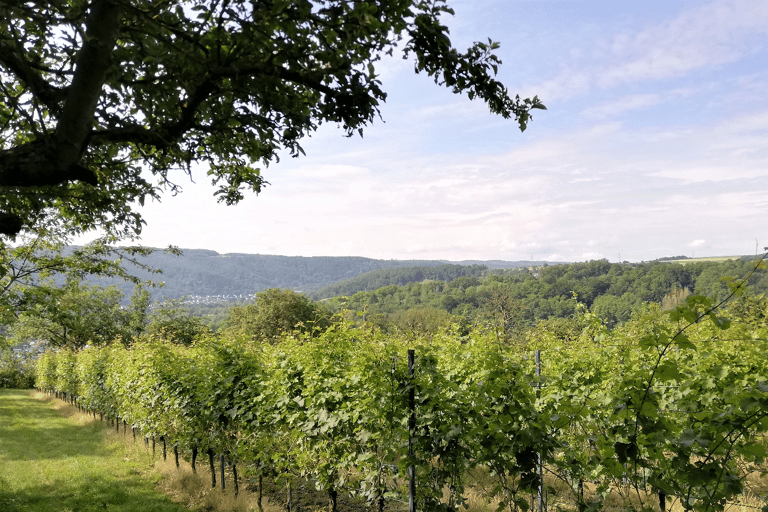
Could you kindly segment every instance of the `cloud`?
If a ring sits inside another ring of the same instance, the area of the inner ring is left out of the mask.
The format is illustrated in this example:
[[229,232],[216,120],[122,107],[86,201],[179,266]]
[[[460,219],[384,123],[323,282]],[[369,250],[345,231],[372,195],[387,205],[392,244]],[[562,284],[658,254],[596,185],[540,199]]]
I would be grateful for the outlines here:
[[[712,68],[736,61],[748,54],[757,52],[766,45],[760,38],[768,33],[768,2],[740,1],[736,2],[715,2],[683,12],[675,19],[633,32],[617,32],[607,38],[603,37],[592,42],[595,51],[588,57],[592,62],[570,62],[562,67],[558,75],[523,89],[533,91],[550,102],[588,93],[596,89],[610,89],[627,84],[676,78],[704,68]],[[655,98],[638,96],[636,100],[653,102]]]
[[622,116],[630,112],[644,109],[667,103],[672,103],[702,93],[703,86],[694,88],[678,88],[657,93],[647,93],[622,95],[616,99],[583,109],[580,114],[588,118],[602,119]]
[[583,110],[582,115],[595,118],[602,118],[616,116],[631,111],[657,105],[667,100],[666,96],[659,94],[635,94],[622,97],[622,98]]
[[[763,167],[743,153],[721,158],[700,149],[716,143],[728,148],[743,135],[737,126],[761,127],[763,116],[755,111],[741,124],[737,115],[722,123],[735,126],[730,130],[718,130],[718,124],[702,125],[693,132],[680,131],[668,140],[655,137],[659,130],[630,128],[621,123],[600,123],[554,132],[496,154],[402,154],[387,146],[361,144],[347,153],[329,148],[320,155],[297,160],[289,159],[270,169],[272,185],[257,198],[250,198],[236,208],[227,208],[199,199],[194,187],[154,209],[145,232],[147,244],[207,247],[223,252],[250,252],[296,255],[357,255],[381,258],[468,259],[537,259],[575,261],[607,257],[633,261],[703,249],[733,254],[734,239],[751,239],[760,213],[768,210],[768,180]],[[165,232],[163,240],[151,241],[152,233]],[[174,212],[185,211],[183,223]],[[689,246],[684,240],[697,240]]]

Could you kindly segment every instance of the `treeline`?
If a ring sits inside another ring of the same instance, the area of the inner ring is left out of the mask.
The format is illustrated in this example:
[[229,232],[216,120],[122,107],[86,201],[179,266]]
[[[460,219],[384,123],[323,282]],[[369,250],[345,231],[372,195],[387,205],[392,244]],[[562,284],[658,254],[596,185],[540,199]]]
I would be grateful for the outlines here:
[[[751,257],[717,262],[691,262],[687,264],[655,262],[634,264],[626,263],[610,263],[606,260],[551,266],[486,271],[486,275],[467,275],[444,281],[428,280],[401,285],[391,284],[372,291],[359,292],[349,296],[333,298],[323,302],[332,310],[364,311],[368,319],[377,320],[383,325],[402,317],[408,311],[434,317],[446,313],[475,325],[480,322],[501,321],[507,331],[515,326],[531,326],[541,320],[572,317],[580,307],[586,307],[611,327],[627,321],[644,303],[658,303],[692,293],[720,297],[727,293],[727,277],[745,277],[755,269]],[[756,293],[768,293],[768,277],[763,270],[751,274],[747,285]]]
[[149,292],[139,285],[134,289],[128,306],[121,306],[123,296],[119,289],[112,287],[102,288],[71,279],[63,287],[46,290],[45,300],[41,300],[19,313],[2,334],[2,347],[42,342],[49,347],[79,349],[91,346],[103,346],[117,343],[127,347],[147,339],[159,338],[178,345],[191,345],[199,338],[216,334],[227,337],[270,343],[283,333],[325,330],[332,322],[332,313],[326,308],[303,295],[290,290],[270,289],[256,294],[253,300],[219,307],[196,306],[192,309],[179,301],[150,302]]
[[480,277],[488,272],[488,266],[476,264],[468,265],[445,264],[436,266],[427,266],[423,265],[400,268],[390,268],[374,270],[355,277],[323,288],[311,294],[312,298],[316,300],[353,294],[362,291],[373,291],[386,286],[403,286],[410,283],[435,280],[449,282],[461,277]]
[[[363,321],[387,333],[430,334],[457,325],[465,333],[475,329],[491,330],[506,338],[523,336],[528,329],[543,321],[565,333],[570,329],[569,320],[587,308],[608,327],[615,327],[628,321],[648,304],[660,304],[668,309],[691,293],[723,298],[728,291],[729,278],[749,276],[747,286],[752,294],[768,294],[768,277],[763,269],[755,271],[753,259],[747,257],[728,261],[673,263],[666,262],[630,263],[612,263],[602,260],[580,263],[513,269],[489,269],[479,265],[466,266],[446,265],[428,268],[416,267],[371,272],[348,282],[350,286],[369,286],[389,279],[409,281],[405,284],[388,284],[379,288],[315,301],[314,314],[326,319],[334,315],[346,314],[359,323]],[[213,305],[185,305],[194,317],[199,317],[216,332],[242,324],[249,333],[253,322],[244,319],[242,312],[247,310],[249,315],[256,316],[255,300]],[[271,298],[278,304],[291,298],[287,289]],[[295,322],[306,322],[310,318],[297,316]]]
[[41,339],[52,346],[80,347],[105,344],[119,338],[127,345],[145,335],[159,335],[183,345],[189,345],[197,336],[209,332],[270,342],[282,332],[321,330],[340,317],[366,324],[386,334],[431,335],[455,328],[463,335],[473,332],[487,332],[506,342],[518,341],[530,334],[530,329],[543,322],[564,338],[572,337],[580,328],[571,320],[587,309],[609,328],[624,324],[649,304],[661,304],[669,310],[691,293],[722,298],[728,293],[728,277],[749,277],[746,282],[752,294],[765,294],[768,290],[768,277],[763,270],[755,271],[752,259],[745,258],[718,262],[613,264],[603,260],[563,265],[513,269],[488,269],[481,265],[457,266],[413,267],[368,273],[368,281],[356,280],[357,285],[395,280],[410,281],[403,285],[391,284],[372,290],[316,301],[292,290],[272,288],[258,293],[249,300],[217,305],[187,304],[177,301],[152,303],[148,291],[141,288],[134,289],[127,307],[120,289],[95,287],[71,278],[62,286],[48,289],[38,300],[29,300],[8,325],[4,344],[9,346]]

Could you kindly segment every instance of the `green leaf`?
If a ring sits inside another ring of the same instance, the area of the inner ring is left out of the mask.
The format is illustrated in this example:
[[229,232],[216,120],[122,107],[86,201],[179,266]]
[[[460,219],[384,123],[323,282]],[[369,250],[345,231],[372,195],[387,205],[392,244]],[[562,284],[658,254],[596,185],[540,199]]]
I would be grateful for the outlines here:
[[693,350],[697,350],[696,345],[690,341],[688,337],[684,333],[679,333],[674,337],[673,342],[678,348]]

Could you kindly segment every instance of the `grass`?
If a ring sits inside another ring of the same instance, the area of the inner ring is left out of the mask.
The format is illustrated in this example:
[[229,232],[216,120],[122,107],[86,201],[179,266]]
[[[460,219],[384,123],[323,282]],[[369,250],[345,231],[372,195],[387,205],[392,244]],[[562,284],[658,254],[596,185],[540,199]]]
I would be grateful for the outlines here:
[[150,457],[128,454],[123,443],[110,441],[108,428],[84,415],[71,415],[75,409],[61,402],[27,390],[14,390],[0,389],[0,487],[0,510],[7,512],[46,512],[50,511],[73,512],[98,511],[141,512],[177,512],[190,510],[174,501],[154,488],[158,478],[151,478],[149,471],[153,464]]
[[[169,447],[167,460],[163,460],[160,445],[155,453],[140,439],[135,443],[130,431],[119,430],[78,411],[76,407],[34,391],[0,389],[0,512],[83,512],[90,511],[137,512],[177,512],[193,510],[206,511],[246,512],[258,509],[256,495],[241,488],[240,497],[234,497],[231,472],[227,476],[227,488],[222,492],[219,485],[212,489],[206,458],[200,457],[197,474],[184,462],[177,469]],[[265,497],[262,512],[277,512],[285,509],[270,504]]]
[[[157,488],[171,497],[176,501],[183,503],[189,508],[207,511],[232,512],[246,512],[258,510],[258,500],[257,493],[247,489],[244,480],[240,478],[240,494],[235,498],[233,486],[232,475],[228,466],[226,473],[226,486],[224,492],[220,488],[221,484],[217,460],[217,487],[212,489],[210,473],[208,466],[207,457],[203,455],[198,461],[197,472],[193,472],[190,465],[182,460],[178,469],[175,465],[173,456],[169,449],[168,459],[164,461],[161,455],[154,465],[154,470],[162,476]],[[262,512],[285,512],[285,508],[272,504],[266,496],[262,500]]]
[[672,263],[676,263],[684,265],[688,263],[715,262],[722,262],[732,260],[736,260],[740,259],[745,256],[722,256],[718,257],[708,257],[692,258],[673,260],[664,260],[664,262]]

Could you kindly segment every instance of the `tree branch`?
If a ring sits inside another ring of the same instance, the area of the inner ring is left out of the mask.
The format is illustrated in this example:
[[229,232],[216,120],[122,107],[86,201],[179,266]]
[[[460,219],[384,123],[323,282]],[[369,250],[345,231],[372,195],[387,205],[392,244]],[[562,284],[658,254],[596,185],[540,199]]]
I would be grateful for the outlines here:
[[46,106],[52,113],[57,114],[60,110],[60,104],[66,94],[66,89],[57,88],[51,85],[43,79],[27,61],[23,59],[12,45],[4,41],[0,41],[0,63],[10,71],[28,88],[30,92]]

